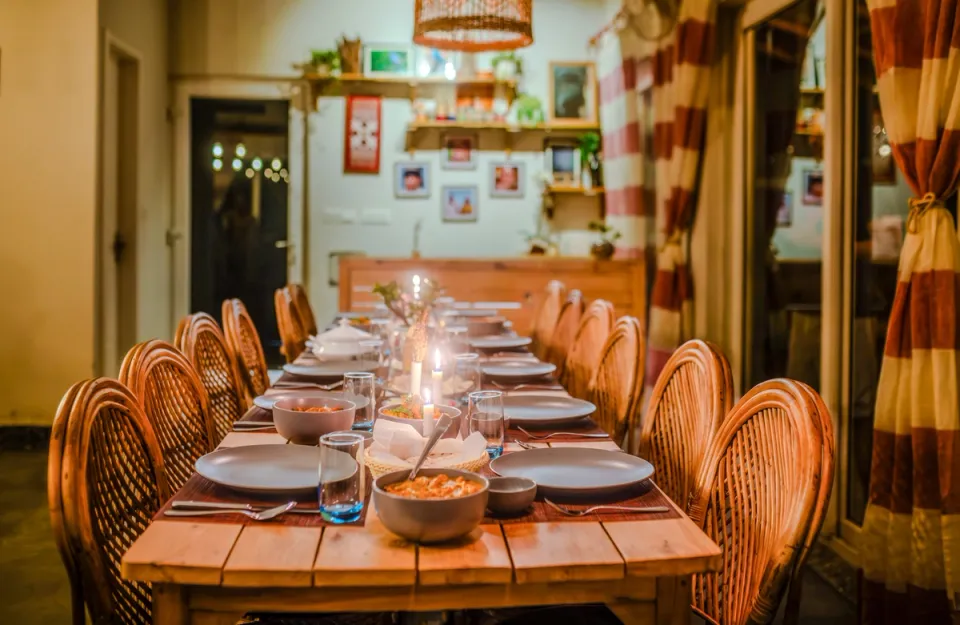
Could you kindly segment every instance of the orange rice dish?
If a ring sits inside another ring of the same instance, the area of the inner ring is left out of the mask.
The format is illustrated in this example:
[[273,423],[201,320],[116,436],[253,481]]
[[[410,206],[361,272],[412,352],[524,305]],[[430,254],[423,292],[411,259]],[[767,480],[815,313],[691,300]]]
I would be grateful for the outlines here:
[[339,408],[328,406],[297,406],[291,410],[298,412],[321,413],[325,413],[334,412],[340,409]]
[[387,485],[384,490],[389,493],[403,497],[418,499],[450,499],[464,497],[474,494],[482,490],[483,484],[458,476],[454,478],[442,474],[434,476],[421,476],[408,480]]

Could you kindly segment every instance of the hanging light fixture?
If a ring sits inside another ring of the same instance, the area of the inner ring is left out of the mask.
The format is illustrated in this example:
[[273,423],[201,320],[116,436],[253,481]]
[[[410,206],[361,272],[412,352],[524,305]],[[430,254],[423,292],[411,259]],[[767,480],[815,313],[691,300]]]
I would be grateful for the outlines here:
[[420,45],[437,49],[475,52],[518,49],[529,45],[533,42],[532,25],[532,0],[415,0],[415,23],[413,41]]

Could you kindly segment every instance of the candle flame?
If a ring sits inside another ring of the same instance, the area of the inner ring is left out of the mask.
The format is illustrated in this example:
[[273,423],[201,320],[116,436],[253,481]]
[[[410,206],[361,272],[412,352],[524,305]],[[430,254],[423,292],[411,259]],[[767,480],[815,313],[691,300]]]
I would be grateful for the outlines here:
[[422,392],[423,396],[424,405],[432,403],[431,402],[431,392],[429,388],[424,388]]

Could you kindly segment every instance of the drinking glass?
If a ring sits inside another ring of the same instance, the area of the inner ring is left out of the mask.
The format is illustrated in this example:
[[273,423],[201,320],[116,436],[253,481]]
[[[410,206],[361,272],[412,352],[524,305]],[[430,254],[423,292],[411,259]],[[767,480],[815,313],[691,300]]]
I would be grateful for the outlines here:
[[358,342],[361,349],[361,362],[364,368],[369,370],[378,371],[383,364],[384,347],[385,341],[381,339],[369,339]]
[[353,402],[357,405],[355,413],[353,429],[360,430],[372,430],[375,416],[375,406],[376,390],[375,375],[370,372],[348,372],[344,374],[343,394],[345,399]]
[[321,437],[319,443],[320,448],[319,487],[319,508],[324,519],[333,523],[348,523],[358,520],[364,504],[366,471],[363,456],[364,440],[361,435],[352,433],[331,433]]
[[473,353],[464,353],[454,355],[453,388],[453,394],[459,397],[465,397],[470,393],[481,390],[481,374],[479,354]]
[[467,327],[462,325],[450,325],[445,327],[445,334],[446,348],[448,353],[455,354],[466,353],[469,349],[469,345],[467,333],[468,331]]
[[479,432],[484,436],[487,442],[486,448],[491,460],[499,457],[503,451],[505,428],[503,405],[503,393],[499,391],[477,391],[469,394],[470,405],[469,410],[469,433]]

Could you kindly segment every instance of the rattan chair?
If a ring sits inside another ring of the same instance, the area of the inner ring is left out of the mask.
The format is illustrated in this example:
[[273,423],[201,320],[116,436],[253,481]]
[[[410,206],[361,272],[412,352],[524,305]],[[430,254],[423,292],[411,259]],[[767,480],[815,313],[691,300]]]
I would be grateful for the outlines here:
[[800,569],[824,519],[832,486],[834,462],[833,426],[828,411],[817,393],[798,381],[779,379],[759,384],[738,402],[720,426],[705,455],[690,506],[690,517],[724,550],[719,572],[695,575],[692,588],[693,610],[711,622],[733,625],[771,622],[792,576]]
[[590,383],[599,363],[603,347],[612,330],[615,321],[613,305],[606,301],[598,299],[593,301],[587,308],[582,318],[566,360],[560,382],[572,396],[582,399],[588,399]]
[[541,359],[545,357],[548,343],[555,329],[563,302],[564,298],[565,287],[561,282],[554,280],[549,282],[543,294],[535,314],[530,336],[532,337],[531,351]]
[[281,340],[281,352],[288,363],[294,361],[305,349],[307,335],[301,324],[295,301],[289,287],[283,287],[275,291],[274,302],[279,333]]
[[631,450],[634,444],[639,419],[643,380],[645,356],[644,341],[639,321],[634,317],[626,316],[619,319],[603,345],[595,375],[590,383],[589,396],[597,407],[594,417],[598,424],[624,449]]
[[248,403],[255,397],[262,395],[269,386],[268,369],[262,346],[256,329],[242,302],[238,299],[228,299],[222,303],[222,323],[227,344],[237,365],[246,398]]
[[213,450],[217,434],[209,410],[207,395],[196,372],[185,356],[169,343],[155,339],[134,346],[127,354],[121,366],[120,380],[139,400],[159,442],[170,486],[175,491],[181,488],[194,471],[194,464],[199,457]]
[[555,329],[548,342],[545,360],[557,366],[557,376],[562,375],[567,355],[573,342],[584,311],[584,302],[580,291],[575,289],[569,292],[566,301],[561,309]]
[[211,418],[213,419],[215,431],[214,448],[232,429],[234,423],[245,413],[245,404],[241,385],[235,362],[230,354],[223,334],[215,319],[207,313],[197,313],[183,317],[178,327],[174,344],[192,364],[207,394]]
[[304,287],[300,284],[292,283],[288,285],[294,302],[302,328],[308,336],[315,336],[318,332],[315,315]]
[[146,528],[169,494],[160,448],[151,426],[134,395],[115,380],[102,378],[76,384],[65,395],[54,422],[55,444],[51,444],[48,465],[48,489],[54,533],[70,578],[73,598],[73,624],[84,623],[84,603],[91,614],[91,622],[129,625],[146,625],[152,622],[152,599],[150,586],[146,583],[125,581],[120,574],[121,557]]
[[659,488],[683,509],[687,507],[706,450],[720,424],[731,408],[733,401],[733,386],[731,370],[725,357],[715,345],[699,340],[691,340],[680,346],[666,363],[654,386],[644,420],[640,444],[640,456],[651,461],[657,469],[656,482]]

